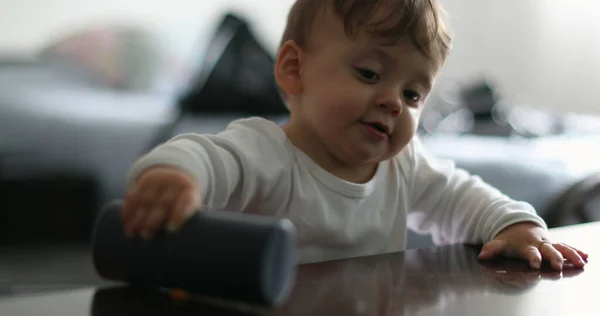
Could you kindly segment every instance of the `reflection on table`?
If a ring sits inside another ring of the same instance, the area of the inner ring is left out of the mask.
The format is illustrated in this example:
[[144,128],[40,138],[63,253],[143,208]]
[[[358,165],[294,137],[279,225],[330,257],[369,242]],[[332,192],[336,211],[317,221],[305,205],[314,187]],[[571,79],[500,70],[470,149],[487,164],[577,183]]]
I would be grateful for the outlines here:
[[555,287],[569,285],[577,290],[576,283],[565,281],[571,278],[588,283],[590,276],[575,278],[581,274],[585,275],[584,270],[568,267],[563,272],[555,271],[546,265],[539,271],[530,269],[525,261],[511,260],[481,262],[476,259],[480,248],[458,245],[429,249],[423,249],[399,253],[301,266],[298,272],[296,284],[290,297],[282,307],[272,310],[200,297],[184,302],[173,301],[168,294],[152,290],[138,290],[126,287],[102,289],[95,293],[92,312],[94,316],[143,314],[148,315],[185,315],[189,314],[232,315],[254,314],[263,315],[394,315],[462,314],[466,315],[484,313],[488,315],[526,315],[523,306],[530,304],[529,297],[550,291]]
[[499,315],[540,315],[544,316],[586,314],[597,309],[595,288],[600,277],[600,270],[594,260],[600,253],[600,222],[551,230],[554,239],[579,247],[591,256],[585,269],[576,269],[568,265],[563,272],[554,271],[546,263],[539,271],[531,269],[525,261],[502,259],[487,262],[476,260],[480,249],[474,246],[454,245],[300,266],[296,278],[295,286],[283,306],[270,309],[196,296],[184,300],[176,299],[166,290],[123,286],[111,287],[107,286],[29,296],[14,296],[0,299],[0,315],[27,315],[70,316],[90,314],[96,316],[143,315],[263,315],[267,316],[296,315],[478,315],[492,316]]

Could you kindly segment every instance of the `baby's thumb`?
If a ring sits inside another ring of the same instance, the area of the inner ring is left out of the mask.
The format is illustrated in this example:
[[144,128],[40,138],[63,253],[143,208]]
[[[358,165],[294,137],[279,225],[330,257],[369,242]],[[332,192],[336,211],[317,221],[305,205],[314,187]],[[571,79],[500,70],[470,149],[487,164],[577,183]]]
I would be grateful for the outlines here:
[[503,240],[492,240],[483,246],[478,258],[480,259],[487,260],[491,259],[502,253],[506,248],[508,244],[508,242]]

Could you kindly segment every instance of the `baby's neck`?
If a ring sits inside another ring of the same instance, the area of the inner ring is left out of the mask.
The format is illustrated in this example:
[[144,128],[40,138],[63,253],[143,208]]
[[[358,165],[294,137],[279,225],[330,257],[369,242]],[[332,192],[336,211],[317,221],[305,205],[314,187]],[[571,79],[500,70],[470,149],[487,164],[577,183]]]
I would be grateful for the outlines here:
[[315,138],[308,135],[303,135],[297,132],[289,124],[282,127],[283,130],[290,142],[298,149],[304,153],[322,168],[340,179],[353,183],[365,183],[372,179],[377,169],[377,164],[373,164],[358,166],[349,166],[338,159],[328,151],[326,147]]
[[318,165],[332,174],[343,180],[353,183],[361,184],[369,182],[373,177],[377,170],[377,164],[374,164],[366,166],[352,168],[348,167],[334,167],[328,168],[311,157]]

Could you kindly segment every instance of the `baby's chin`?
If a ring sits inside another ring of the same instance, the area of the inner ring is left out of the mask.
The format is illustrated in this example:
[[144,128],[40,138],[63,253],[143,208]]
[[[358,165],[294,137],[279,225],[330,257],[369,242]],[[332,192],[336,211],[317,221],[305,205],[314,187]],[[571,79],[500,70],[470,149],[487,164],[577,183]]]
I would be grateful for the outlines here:
[[416,134],[411,131],[409,132],[400,133],[396,134],[393,134],[388,141],[388,145],[390,149],[389,149],[393,156],[394,156],[403,151],[408,145],[412,140]]
[[380,162],[386,161],[392,159],[398,155],[402,150],[401,151],[402,147],[401,149],[387,152],[386,154],[381,156],[378,160],[378,164]]
[[377,164],[388,160],[393,158],[401,152],[401,149],[392,150],[388,147],[384,149],[376,149],[366,150],[362,153],[358,155],[358,154],[353,156],[357,160],[357,164],[363,165],[368,164]]

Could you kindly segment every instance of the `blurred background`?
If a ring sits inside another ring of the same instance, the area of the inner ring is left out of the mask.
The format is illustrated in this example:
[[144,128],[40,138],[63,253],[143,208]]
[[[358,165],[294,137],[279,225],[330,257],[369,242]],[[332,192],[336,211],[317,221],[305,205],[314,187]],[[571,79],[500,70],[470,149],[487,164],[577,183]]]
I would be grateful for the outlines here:
[[[127,170],[137,157],[164,140],[183,132],[215,133],[225,128],[231,120],[251,115],[262,116],[284,124],[288,114],[277,95],[272,76],[273,60],[292,0],[230,0],[212,1],[102,0],[4,0],[0,2],[0,246],[0,290],[8,293],[95,280],[87,258],[68,249],[87,249],[95,216],[108,201],[123,197]],[[478,175],[513,198],[531,203],[552,227],[600,220],[600,21],[600,2],[593,0],[508,0],[504,1],[442,0],[455,39],[452,52],[423,113],[419,133],[428,149],[441,157],[454,159],[458,166]],[[410,233],[408,248],[430,247],[430,238]],[[28,260],[37,264],[21,264]]]

